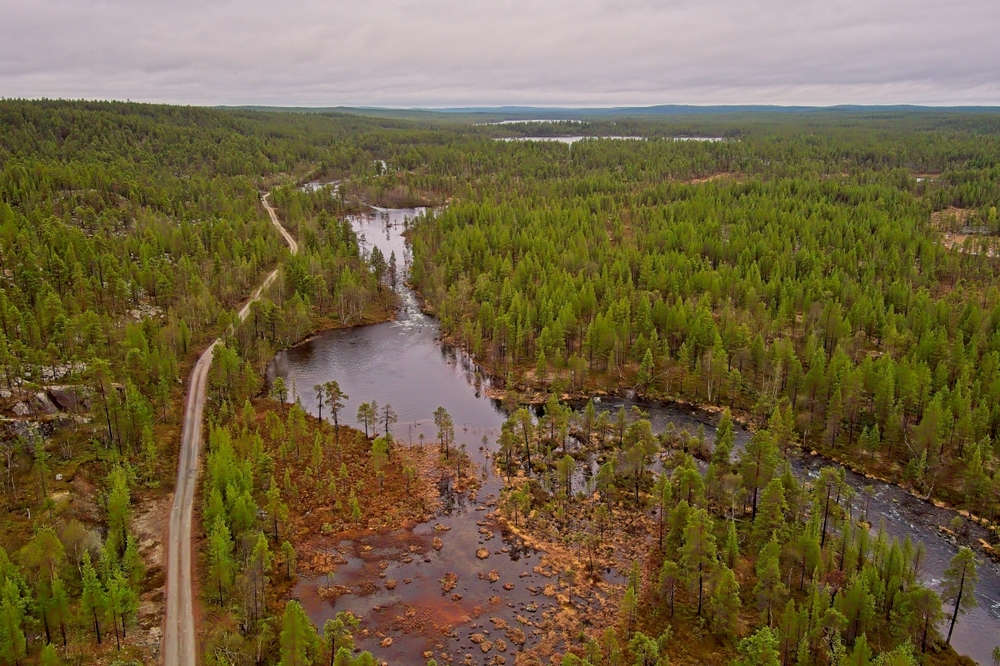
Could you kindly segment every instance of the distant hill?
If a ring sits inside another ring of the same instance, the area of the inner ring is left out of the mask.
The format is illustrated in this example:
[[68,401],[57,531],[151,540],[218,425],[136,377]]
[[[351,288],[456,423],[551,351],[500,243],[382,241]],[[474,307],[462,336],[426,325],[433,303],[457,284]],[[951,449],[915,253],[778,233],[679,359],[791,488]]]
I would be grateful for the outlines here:
[[353,107],[344,106],[328,107],[279,107],[246,105],[218,108],[272,112],[327,113],[344,113],[400,119],[457,119],[482,122],[518,119],[530,120],[599,119],[614,117],[712,116],[727,115],[817,114],[830,115],[925,113],[933,114],[950,113],[1000,113],[1000,107],[972,106],[943,107],[908,105],[851,105],[817,106],[743,105],[669,105],[614,107],[588,107],[582,108],[523,106],[419,108]]

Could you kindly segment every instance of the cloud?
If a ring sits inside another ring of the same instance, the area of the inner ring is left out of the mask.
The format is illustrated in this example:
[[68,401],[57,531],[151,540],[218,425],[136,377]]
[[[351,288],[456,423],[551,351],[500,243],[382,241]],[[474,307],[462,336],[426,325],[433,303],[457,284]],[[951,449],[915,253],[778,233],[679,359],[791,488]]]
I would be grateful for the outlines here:
[[742,103],[815,104],[866,103],[999,104],[1000,12],[995,0],[705,0],[546,0],[301,0],[279,3],[250,0],[48,0],[44,2],[0,1],[0,97],[112,98],[202,104],[447,106],[508,104],[595,105]]

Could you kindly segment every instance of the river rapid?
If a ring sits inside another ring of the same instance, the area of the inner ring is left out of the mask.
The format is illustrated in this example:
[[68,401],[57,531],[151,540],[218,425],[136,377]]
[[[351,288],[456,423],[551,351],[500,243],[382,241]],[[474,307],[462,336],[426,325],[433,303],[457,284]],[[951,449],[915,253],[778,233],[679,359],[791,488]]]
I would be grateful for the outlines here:
[[[335,379],[346,393],[343,422],[350,423],[360,403],[374,399],[381,405],[391,404],[399,419],[392,432],[402,442],[434,441],[436,433],[431,414],[443,405],[454,419],[456,439],[483,470],[482,486],[475,498],[443,488],[446,499],[439,514],[408,531],[339,542],[335,555],[342,563],[332,575],[302,579],[293,591],[317,626],[344,609],[363,618],[358,644],[390,664],[425,664],[427,651],[441,662],[442,652],[458,661],[471,654],[473,663],[488,664],[498,651],[482,651],[482,638],[496,646],[496,639],[510,636],[496,629],[495,618],[524,631],[525,648],[536,643],[542,631],[516,621],[518,616],[540,623],[541,616],[557,602],[537,592],[554,579],[534,571],[540,556],[500,530],[489,518],[502,487],[490,461],[504,416],[497,403],[486,396],[489,380],[466,354],[442,344],[437,320],[421,312],[416,295],[400,282],[401,306],[395,321],[358,328],[327,331],[276,355],[269,369],[269,377],[282,376],[311,414],[318,411],[311,386]],[[949,524],[956,512],[935,507],[895,486],[864,478],[848,470],[845,477],[857,492],[852,513],[861,513],[865,486],[875,489],[868,501],[868,516],[874,527],[883,524],[889,536],[923,543],[927,547],[920,574],[935,587],[957,547],[938,528]],[[981,556],[977,591],[978,608],[959,618],[951,641],[956,650],[984,665],[992,662],[990,653],[1000,641],[1000,567]],[[350,218],[366,249],[377,245],[387,258],[394,252],[399,266],[409,268],[409,252],[403,233],[405,223],[423,212],[419,209],[393,209]],[[668,404],[637,403],[626,399],[605,398],[598,407],[612,410],[637,404],[647,413],[657,434],[670,423],[693,434],[700,424],[711,441],[717,416]],[[816,455],[792,458],[793,470],[801,477],[817,477],[822,466],[836,464]],[[346,592],[331,600],[320,595],[320,589],[341,585]],[[593,599],[570,597],[584,617]],[[969,522],[971,538],[985,537],[985,531]],[[609,584],[620,584],[620,575],[610,570],[605,576]],[[737,426],[737,447],[746,441],[749,433]],[[445,591],[441,581],[455,576],[453,588]],[[486,548],[490,554],[486,559],[476,558],[476,550]],[[508,660],[518,646],[508,643]],[[435,537],[440,540],[441,549],[432,547]]]

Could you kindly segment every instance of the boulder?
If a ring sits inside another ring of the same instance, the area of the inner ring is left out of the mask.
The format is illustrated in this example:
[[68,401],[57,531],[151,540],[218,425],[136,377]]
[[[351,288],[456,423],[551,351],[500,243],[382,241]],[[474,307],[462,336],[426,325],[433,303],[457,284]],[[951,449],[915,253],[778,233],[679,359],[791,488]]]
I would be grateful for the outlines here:
[[51,401],[45,392],[37,392],[32,398],[32,405],[36,411],[41,414],[52,414],[59,411],[55,404]]
[[56,407],[62,411],[71,412],[90,409],[89,401],[85,393],[80,387],[67,386],[65,387],[50,387],[47,392],[49,397]]

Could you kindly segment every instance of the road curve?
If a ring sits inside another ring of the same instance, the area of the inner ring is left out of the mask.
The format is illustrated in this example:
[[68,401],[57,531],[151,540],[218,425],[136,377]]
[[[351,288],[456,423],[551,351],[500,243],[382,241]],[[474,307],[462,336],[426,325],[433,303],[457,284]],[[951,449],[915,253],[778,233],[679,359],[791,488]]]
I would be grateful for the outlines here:
[[[163,650],[163,663],[167,666],[195,666],[197,659],[194,614],[192,552],[193,508],[198,474],[208,373],[211,366],[214,348],[220,342],[217,338],[203,353],[196,362],[189,381],[174,499],[169,521],[166,596],[167,603]],[[270,217],[272,223],[287,243],[292,254],[298,253],[298,244],[280,223],[274,209],[269,205],[268,193],[262,196],[262,202]],[[251,303],[257,300],[278,275],[277,267],[264,280],[238,312],[241,321],[248,315]]]

